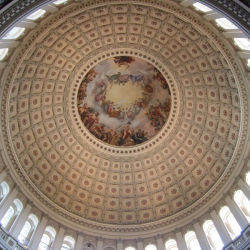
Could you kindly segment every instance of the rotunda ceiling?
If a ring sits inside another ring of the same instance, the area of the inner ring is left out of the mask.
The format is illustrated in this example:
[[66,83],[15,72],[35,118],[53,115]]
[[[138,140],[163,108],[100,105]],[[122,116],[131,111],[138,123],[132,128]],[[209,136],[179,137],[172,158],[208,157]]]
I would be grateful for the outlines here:
[[96,1],[71,3],[46,18],[22,38],[22,42],[10,59],[10,67],[5,70],[4,87],[2,106],[2,126],[5,148],[12,165],[11,171],[25,187],[31,198],[67,219],[86,227],[109,231],[147,230],[175,223],[206,205],[227,181],[235,167],[245,141],[247,104],[244,82],[234,57],[233,50],[214,27],[190,10],[185,10],[173,1],[110,1]]

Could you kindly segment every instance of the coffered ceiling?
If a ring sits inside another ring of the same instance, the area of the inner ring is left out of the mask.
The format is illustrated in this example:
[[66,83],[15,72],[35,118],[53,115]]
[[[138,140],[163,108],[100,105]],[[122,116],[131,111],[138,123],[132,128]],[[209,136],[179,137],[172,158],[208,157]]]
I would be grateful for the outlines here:
[[[247,127],[247,102],[244,78],[232,47],[221,35],[218,29],[213,26],[192,10],[186,9],[172,1],[107,1],[71,2],[58,11],[47,16],[32,29],[20,38],[20,45],[13,52],[1,80],[2,96],[2,139],[10,167],[10,171],[23,186],[30,198],[46,210],[80,226],[106,231],[122,232],[153,230],[177,223],[205,208],[227,184],[236,168],[245,144]],[[89,70],[105,60],[119,56],[139,58],[153,65],[164,77],[169,87],[171,95],[171,107],[168,119],[161,129],[150,139],[137,145],[117,146],[104,142],[89,132],[78,113],[77,96],[80,85]]]

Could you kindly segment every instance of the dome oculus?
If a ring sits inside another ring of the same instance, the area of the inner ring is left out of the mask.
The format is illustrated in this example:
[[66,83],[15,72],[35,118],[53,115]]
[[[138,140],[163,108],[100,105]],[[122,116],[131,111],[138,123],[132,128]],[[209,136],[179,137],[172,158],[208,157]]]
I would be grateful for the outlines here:
[[79,87],[77,101],[79,115],[86,128],[97,138],[106,143],[117,146],[131,146],[142,143],[153,137],[163,126],[168,119],[171,105],[171,94],[168,84],[162,74],[151,64],[141,59],[130,56],[120,56],[107,59],[94,67],[86,74]]

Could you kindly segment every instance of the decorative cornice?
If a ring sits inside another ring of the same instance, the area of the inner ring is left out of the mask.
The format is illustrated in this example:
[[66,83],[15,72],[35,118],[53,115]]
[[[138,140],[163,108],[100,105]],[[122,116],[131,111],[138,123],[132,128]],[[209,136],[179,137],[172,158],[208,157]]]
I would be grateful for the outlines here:
[[15,22],[21,18],[22,16],[26,14],[33,9],[38,7],[39,6],[50,2],[50,0],[21,0],[23,1],[19,1],[12,3],[12,2],[5,6],[3,10],[0,11],[0,28],[1,26],[0,35],[1,37],[3,33],[4,33],[6,29],[13,25],[13,22]]
[[250,26],[249,9],[243,7],[233,0],[204,0],[203,2],[220,12],[234,22],[237,23],[246,34],[249,35],[250,30],[249,29]]
[[[203,0],[206,4],[214,8],[225,15],[230,19],[231,19],[239,25],[241,26],[245,33],[249,35],[250,20],[249,17],[249,11],[245,9],[240,5],[234,1],[230,0]],[[6,6],[4,12],[0,14],[0,25],[1,29],[0,31],[0,35],[15,21],[19,19],[26,13],[27,13],[33,9],[50,2],[50,0],[21,0],[23,1],[18,1],[14,3],[9,4],[10,7]]]

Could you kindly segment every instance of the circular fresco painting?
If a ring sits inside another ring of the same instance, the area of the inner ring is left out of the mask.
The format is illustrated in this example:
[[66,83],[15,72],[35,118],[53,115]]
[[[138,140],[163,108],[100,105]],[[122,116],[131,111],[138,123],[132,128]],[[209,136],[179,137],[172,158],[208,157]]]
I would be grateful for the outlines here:
[[171,95],[169,87],[162,74],[151,64],[141,59],[128,56],[121,56],[108,59],[100,63],[90,70],[84,78],[80,85],[78,93],[78,110],[82,121],[87,129],[97,138],[106,143],[117,146],[131,146],[142,143],[153,137],[163,126],[167,120],[170,112],[171,102]]

